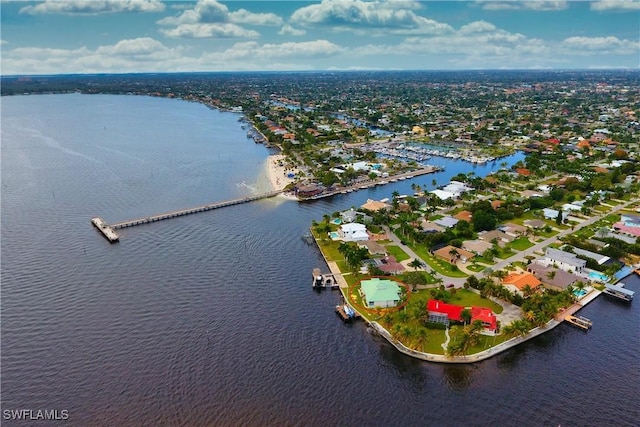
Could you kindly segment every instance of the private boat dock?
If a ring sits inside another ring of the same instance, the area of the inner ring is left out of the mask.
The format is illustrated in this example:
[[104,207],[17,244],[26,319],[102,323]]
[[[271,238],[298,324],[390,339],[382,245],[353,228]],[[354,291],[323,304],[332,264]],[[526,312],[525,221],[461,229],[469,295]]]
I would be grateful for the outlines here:
[[565,318],[566,321],[572,324],[585,330],[591,329],[592,325],[592,321],[584,317],[580,316],[567,315]]
[[98,217],[92,219],[91,221],[111,243],[119,240],[119,236],[115,230],[164,220],[168,219],[197,213],[250,202],[262,199],[274,197],[282,193],[282,190],[278,190],[251,196],[198,206],[169,212],[151,216],[137,218],[132,220],[123,221],[108,225],[104,220]]
[[336,306],[335,310],[338,316],[346,323],[348,323],[360,317],[360,315],[347,304],[341,304]]
[[334,289],[339,289],[339,284],[335,277],[332,273],[322,274],[319,268],[314,268],[312,272],[312,279],[313,277],[312,285],[313,289],[323,289],[327,288]]
[[620,281],[617,285],[606,284],[603,293],[610,296],[617,298],[626,302],[632,302],[633,298],[635,292],[624,288],[625,284]]

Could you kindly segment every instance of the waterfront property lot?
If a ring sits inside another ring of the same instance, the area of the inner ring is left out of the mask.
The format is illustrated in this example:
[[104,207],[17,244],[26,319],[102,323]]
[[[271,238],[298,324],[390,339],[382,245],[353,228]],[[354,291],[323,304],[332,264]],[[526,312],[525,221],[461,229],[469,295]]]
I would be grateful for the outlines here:
[[483,298],[478,294],[469,290],[463,289],[458,289],[455,294],[452,295],[448,303],[459,305],[466,307],[472,306],[485,307],[490,308],[494,313],[499,314],[503,312],[503,307],[489,299]]
[[[445,330],[436,328],[429,328],[424,325],[427,313],[426,308],[428,300],[434,297],[431,290],[421,290],[407,294],[406,304],[401,310],[393,309],[365,309],[357,286],[351,286],[348,295],[350,302],[357,306],[362,315],[368,320],[379,322],[396,339],[400,341],[406,346],[415,350],[428,353],[443,355],[445,351],[442,345],[446,340]],[[469,290],[457,289],[454,293],[444,292],[449,295],[449,303],[467,307],[474,306],[491,308],[497,315],[504,310],[500,305]],[[503,335],[493,336],[487,336],[481,335],[477,344],[469,348],[468,354],[473,354],[500,343],[506,339]],[[449,330],[455,332],[455,328]],[[438,293],[442,295],[443,290]]]

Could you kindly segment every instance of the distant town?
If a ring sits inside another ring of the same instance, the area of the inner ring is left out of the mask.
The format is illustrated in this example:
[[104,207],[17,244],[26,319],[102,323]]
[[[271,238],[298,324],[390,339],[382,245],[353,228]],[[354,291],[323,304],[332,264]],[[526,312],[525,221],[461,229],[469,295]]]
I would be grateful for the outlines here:
[[[344,211],[330,212],[313,223],[307,241],[319,247],[331,272],[313,276],[313,287],[326,288],[326,279],[340,288],[344,301],[335,309],[346,322],[361,317],[402,352],[428,361],[459,362],[482,360],[566,321],[586,330],[592,323],[576,312],[601,294],[630,304],[634,293],[624,288],[624,278],[640,269],[640,73],[636,71],[488,71],[482,72],[387,72],[249,73],[2,77],[1,95],[79,92],[142,95],[178,98],[237,113],[250,138],[277,151],[283,191],[291,197],[306,202],[439,171],[428,161],[435,156],[459,159],[472,165],[498,161],[502,169],[485,177],[461,172],[445,186],[428,179],[413,181],[411,194],[392,192],[386,197]],[[520,151],[527,154],[512,166],[500,159]]]

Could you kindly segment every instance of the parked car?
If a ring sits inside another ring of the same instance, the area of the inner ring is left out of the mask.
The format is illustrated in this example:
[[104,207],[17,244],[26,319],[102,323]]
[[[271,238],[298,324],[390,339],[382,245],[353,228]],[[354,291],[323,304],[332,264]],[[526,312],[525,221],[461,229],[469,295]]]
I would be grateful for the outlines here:
[[451,283],[447,285],[446,284],[446,288],[451,288],[455,287],[455,285]]

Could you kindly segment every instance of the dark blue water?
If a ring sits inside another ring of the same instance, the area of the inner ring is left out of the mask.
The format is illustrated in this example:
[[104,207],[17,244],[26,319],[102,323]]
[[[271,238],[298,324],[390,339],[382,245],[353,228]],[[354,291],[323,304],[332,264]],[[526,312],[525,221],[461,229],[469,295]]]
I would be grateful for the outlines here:
[[[389,426],[394,425],[495,425],[574,426],[635,425],[640,416],[638,356],[640,352],[638,301],[628,306],[601,297],[582,310],[595,324],[588,334],[566,325],[485,362],[467,366],[430,364],[404,356],[361,324],[343,325],[332,312],[339,296],[337,292],[313,293],[309,282],[311,269],[323,265],[320,253],[299,239],[313,220],[372,198],[388,197],[392,191],[411,193],[411,183],[428,184],[435,175],[305,204],[271,199],[123,230],[120,243],[111,245],[90,226],[89,219],[96,214],[112,222],[260,191],[267,150],[247,139],[235,115],[213,111],[197,104],[157,98],[114,96],[55,95],[2,98],[1,324],[2,409],[67,409],[70,425],[217,425]],[[624,279],[630,289],[640,291],[640,279]],[[470,165],[459,161],[460,170],[471,170]],[[3,425],[33,425],[3,420]]]

